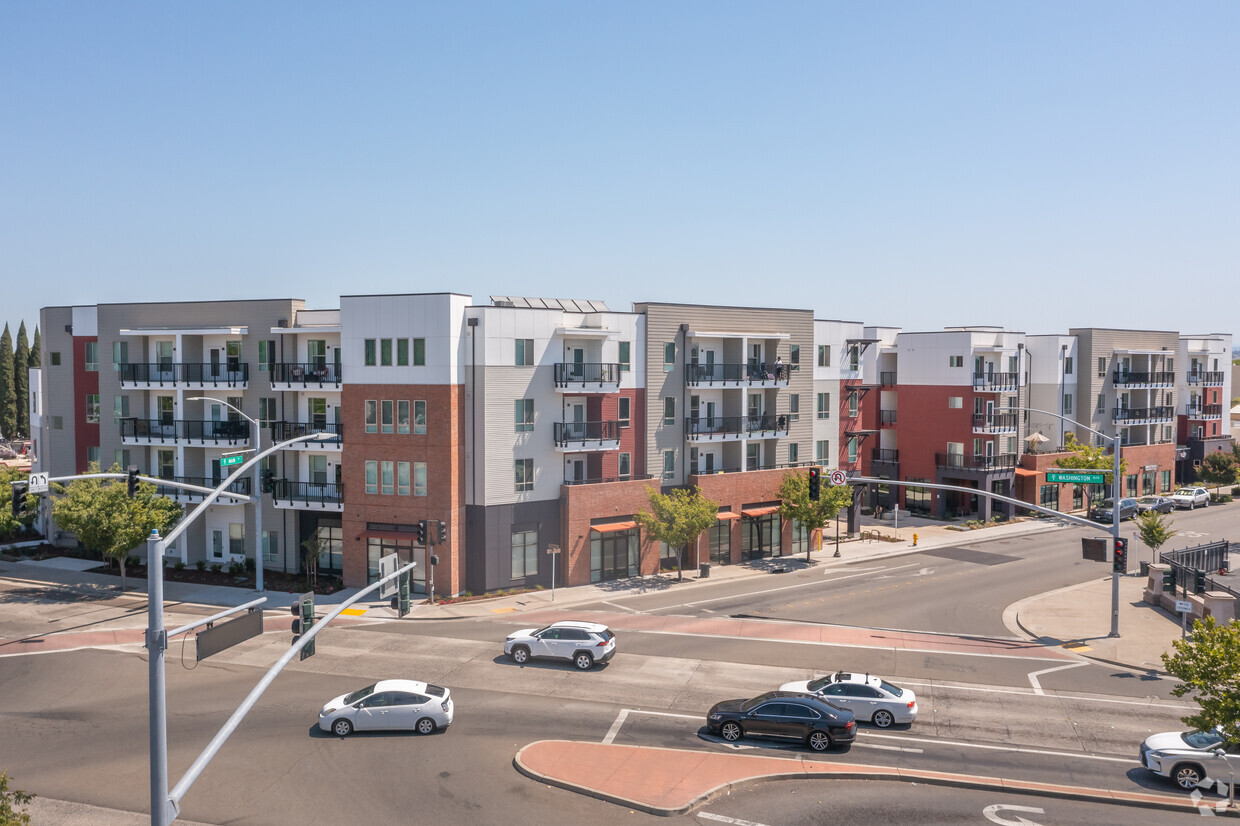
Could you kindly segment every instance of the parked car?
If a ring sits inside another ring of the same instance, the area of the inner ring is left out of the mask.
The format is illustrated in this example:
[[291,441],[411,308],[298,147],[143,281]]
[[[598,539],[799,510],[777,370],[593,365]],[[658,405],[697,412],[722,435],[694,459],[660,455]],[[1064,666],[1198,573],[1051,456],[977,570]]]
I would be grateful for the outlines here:
[[406,679],[393,679],[376,682],[357,691],[333,699],[324,706],[319,715],[319,729],[344,737],[355,731],[386,730],[406,730],[428,735],[450,725],[454,714],[454,706],[449,688]]
[[900,688],[870,674],[847,673],[841,671],[812,680],[787,683],[780,687],[781,691],[809,693],[828,701],[833,705],[852,711],[857,720],[866,720],[881,728],[887,728],[894,724],[911,724],[916,718],[918,709],[915,694],[910,690]]
[[507,636],[504,645],[504,653],[518,664],[524,664],[532,657],[553,658],[571,661],[580,670],[588,670],[597,662],[608,662],[616,652],[616,636],[603,624],[573,621],[561,621],[541,629],[523,629]]
[[1139,761],[1145,768],[1158,775],[1171,779],[1184,791],[1193,791],[1211,775],[1226,777],[1229,770],[1225,759],[1216,753],[1219,749],[1228,755],[1240,755],[1240,750],[1234,745],[1226,745],[1220,731],[1206,731],[1168,732],[1151,735],[1141,745],[1139,751]]
[[[1113,499],[1107,498],[1098,504],[1092,511],[1091,515],[1094,520],[1106,523],[1113,523]],[[1136,500],[1131,498],[1121,498],[1120,503],[1120,520],[1131,519],[1138,513],[1138,505]]]
[[856,722],[853,713],[813,695],[786,691],[771,691],[750,699],[732,699],[715,704],[707,714],[707,729],[713,734],[718,734],[727,742],[734,742],[746,735],[804,742],[815,751],[822,752],[834,746],[851,744],[856,737]]
[[1205,488],[1199,487],[1177,489],[1170,497],[1177,507],[1183,509],[1193,509],[1197,506],[1210,506],[1210,494]]
[[1160,513],[1169,513],[1174,510],[1176,506],[1174,501],[1168,497],[1153,495],[1138,497],[1137,501],[1138,513],[1144,513],[1151,510]]

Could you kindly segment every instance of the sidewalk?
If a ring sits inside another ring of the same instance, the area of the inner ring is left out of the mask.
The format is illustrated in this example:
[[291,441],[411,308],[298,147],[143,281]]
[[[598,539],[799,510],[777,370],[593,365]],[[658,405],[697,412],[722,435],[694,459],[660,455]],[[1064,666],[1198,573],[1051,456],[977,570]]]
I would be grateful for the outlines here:
[[1030,597],[1013,604],[1004,613],[1004,621],[1013,634],[1056,645],[1091,659],[1140,671],[1154,671],[1164,674],[1161,657],[1181,635],[1180,622],[1169,613],[1141,601],[1146,579],[1137,575],[1127,575],[1120,578],[1119,638],[1110,638],[1112,592],[1111,577],[1107,575],[1084,583]]

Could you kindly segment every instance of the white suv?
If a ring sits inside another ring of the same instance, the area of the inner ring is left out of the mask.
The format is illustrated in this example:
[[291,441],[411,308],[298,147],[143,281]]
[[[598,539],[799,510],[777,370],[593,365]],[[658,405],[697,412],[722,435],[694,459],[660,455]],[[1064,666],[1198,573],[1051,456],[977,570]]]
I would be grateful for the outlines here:
[[504,645],[504,653],[519,664],[524,664],[532,657],[558,658],[572,661],[582,671],[590,669],[595,662],[606,662],[614,655],[616,648],[615,635],[603,624],[573,621],[561,621],[540,629],[523,629],[507,636]]
[[1217,777],[1227,777],[1229,771],[1226,760],[1218,756],[1217,751],[1221,750],[1229,756],[1237,754],[1237,747],[1226,744],[1219,731],[1189,731],[1185,732],[1168,732],[1152,735],[1141,744],[1139,751],[1139,760],[1142,766],[1154,773],[1172,780],[1183,790],[1191,791],[1204,784],[1212,773]]
[[1169,497],[1174,503],[1177,508],[1193,510],[1197,505],[1208,507],[1210,503],[1210,494],[1205,488],[1199,487],[1178,489]]

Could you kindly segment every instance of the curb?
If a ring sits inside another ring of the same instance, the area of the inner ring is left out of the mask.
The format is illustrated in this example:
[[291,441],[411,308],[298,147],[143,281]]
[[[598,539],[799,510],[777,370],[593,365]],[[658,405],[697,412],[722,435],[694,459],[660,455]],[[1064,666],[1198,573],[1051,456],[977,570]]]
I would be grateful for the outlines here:
[[[521,748],[513,758],[514,768],[524,776],[548,785],[657,816],[670,817],[686,814],[720,796],[762,782],[774,780],[885,780],[1063,799],[1183,812],[1199,812],[1198,804],[1192,800],[1139,792],[1127,792],[968,775],[868,765],[849,765],[844,769],[830,768],[814,771],[765,772],[748,777],[723,783],[698,795],[688,804],[676,808],[660,807],[539,773],[524,763],[522,756],[527,749],[545,743],[574,741],[536,741]],[[653,751],[683,753],[687,750],[651,747],[625,747]],[[769,757],[763,759],[785,759],[791,763],[804,761]],[[608,745],[590,743],[600,748],[613,748]],[[718,755],[726,758],[740,755]]]

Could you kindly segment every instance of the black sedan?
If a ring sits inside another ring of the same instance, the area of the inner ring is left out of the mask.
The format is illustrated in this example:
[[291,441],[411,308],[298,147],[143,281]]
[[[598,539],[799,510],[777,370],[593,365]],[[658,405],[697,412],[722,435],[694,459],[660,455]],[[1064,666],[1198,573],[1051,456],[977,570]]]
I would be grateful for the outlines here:
[[744,736],[755,736],[803,742],[815,751],[822,752],[836,745],[852,744],[856,735],[856,724],[853,713],[812,695],[780,691],[771,691],[750,699],[734,699],[717,703],[707,714],[707,730],[732,743]]
[[[1094,508],[1091,515],[1094,520],[1104,523],[1112,523],[1114,519],[1113,506],[1113,500],[1108,498]],[[1134,518],[1137,514],[1139,509],[1137,500],[1132,498],[1120,498],[1120,521]]]

